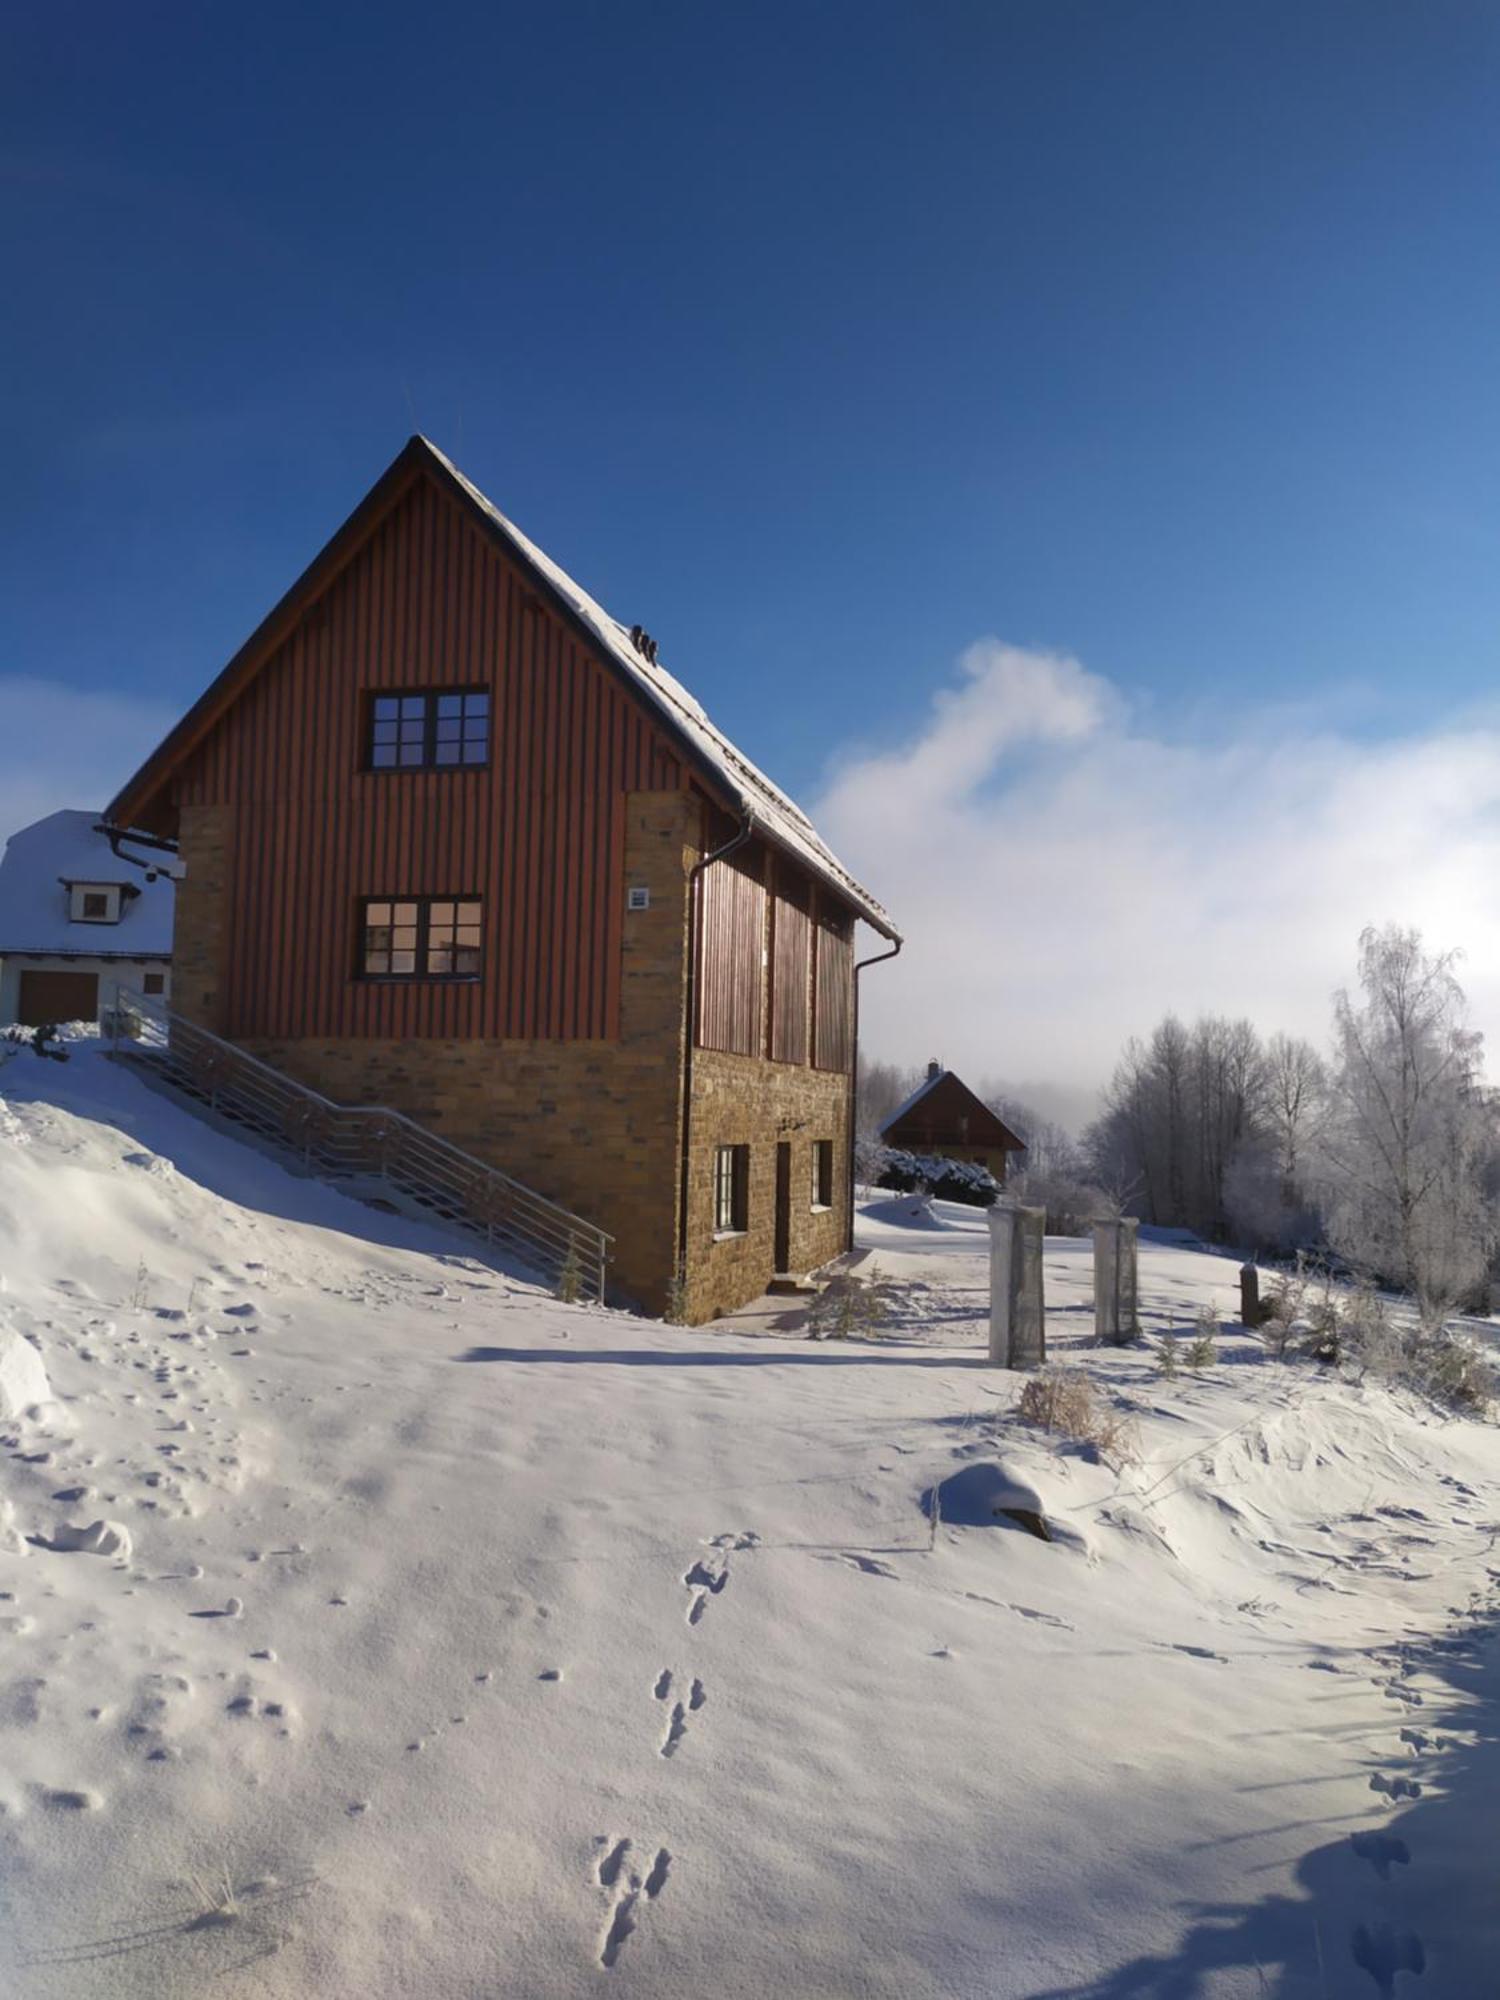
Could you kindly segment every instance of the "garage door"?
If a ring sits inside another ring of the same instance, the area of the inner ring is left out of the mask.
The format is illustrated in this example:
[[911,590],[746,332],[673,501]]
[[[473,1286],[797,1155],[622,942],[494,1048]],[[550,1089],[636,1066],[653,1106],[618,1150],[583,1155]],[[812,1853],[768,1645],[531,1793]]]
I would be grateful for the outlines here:
[[76,1020],[94,1021],[98,1014],[98,974],[67,971],[22,970],[19,983],[19,1021],[31,1026]]

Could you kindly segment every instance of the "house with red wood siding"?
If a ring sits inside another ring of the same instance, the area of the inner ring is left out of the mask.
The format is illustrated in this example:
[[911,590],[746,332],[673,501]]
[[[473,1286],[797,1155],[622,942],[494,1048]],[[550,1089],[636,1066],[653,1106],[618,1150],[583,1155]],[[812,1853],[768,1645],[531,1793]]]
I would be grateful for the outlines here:
[[875,935],[864,963],[900,949],[892,919],[834,857],[804,814],[718,731],[642,630],[612,618],[422,437],[409,444],[276,607],[107,808],[107,823],[177,848],[173,1010],[340,1102],[390,1105],[610,1232],[619,1293],[699,1322],[760,1294],[775,1275],[810,1272],[849,1245],[852,1219],[851,1145],[860,925]]
[[922,1083],[878,1128],[885,1145],[913,1153],[984,1165],[997,1182],[1004,1184],[1010,1154],[1026,1151],[1025,1144],[972,1089],[950,1070],[933,1060]]

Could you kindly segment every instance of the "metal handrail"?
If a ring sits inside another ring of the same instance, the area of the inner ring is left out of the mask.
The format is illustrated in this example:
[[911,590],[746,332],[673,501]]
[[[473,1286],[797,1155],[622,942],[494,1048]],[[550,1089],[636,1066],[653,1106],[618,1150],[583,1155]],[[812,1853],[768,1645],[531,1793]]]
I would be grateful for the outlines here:
[[575,1278],[579,1297],[604,1298],[612,1236],[389,1106],[344,1106],[141,993],[113,984],[113,1004],[101,1009],[112,1055],[119,1057],[124,1043],[155,1057],[169,1081],[301,1158],[305,1167],[327,1175],[376,1180],[491,1244],[511,1248],[554,1282]]

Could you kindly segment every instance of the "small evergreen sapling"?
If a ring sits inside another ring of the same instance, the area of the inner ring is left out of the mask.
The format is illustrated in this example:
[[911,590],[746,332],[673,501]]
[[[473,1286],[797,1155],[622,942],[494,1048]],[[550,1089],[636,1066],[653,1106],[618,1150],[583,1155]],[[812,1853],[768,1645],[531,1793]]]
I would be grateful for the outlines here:
[[575,1243],[570,1240],[565,1258],[559,1270],[553,1294],[561,1303],[576,1304],[580,1300],[582,1288],[582,1270]]
[[1218,1323],[1211,1309],[1204,1306],[1196,1316],[1194,1337],[1188,1345],[1184,1358],[1185,1366],[1196,1375],[1204,1368],[1213,1365],[1217,1359],[1216,1340],[1219,1330]]

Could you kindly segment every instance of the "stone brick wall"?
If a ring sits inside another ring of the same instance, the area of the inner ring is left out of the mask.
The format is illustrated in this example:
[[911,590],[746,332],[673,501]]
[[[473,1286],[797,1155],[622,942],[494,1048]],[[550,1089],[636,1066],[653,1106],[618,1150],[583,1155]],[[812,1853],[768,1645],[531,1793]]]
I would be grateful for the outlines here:
[[172,998],[172,1010],[212,1032],[223,1032],[221,999],[231,898],[231,865],[232,809],[222,806],[185,806],[180,809],[179,852],[186,869],[175,891]]
[[[850,1077],[755,1058],[697,1050],[694,1054],[690,1160],[687,1283],[688,1318],[698,1324],[763,1293],[775,1270],[774,1242],[777,1144],[790,1145],[789,1269],[799,1275],[815,1269],[846,1249],[847,1145]],[[750,1146],[747,1231],[718,1239],[714,1229],[715,1155],[718,1146],[740,1144]],[[833,1141],[833,1197],[830,1207],[817,1211],[812,1204],[813,1144],[820,1139]]]

